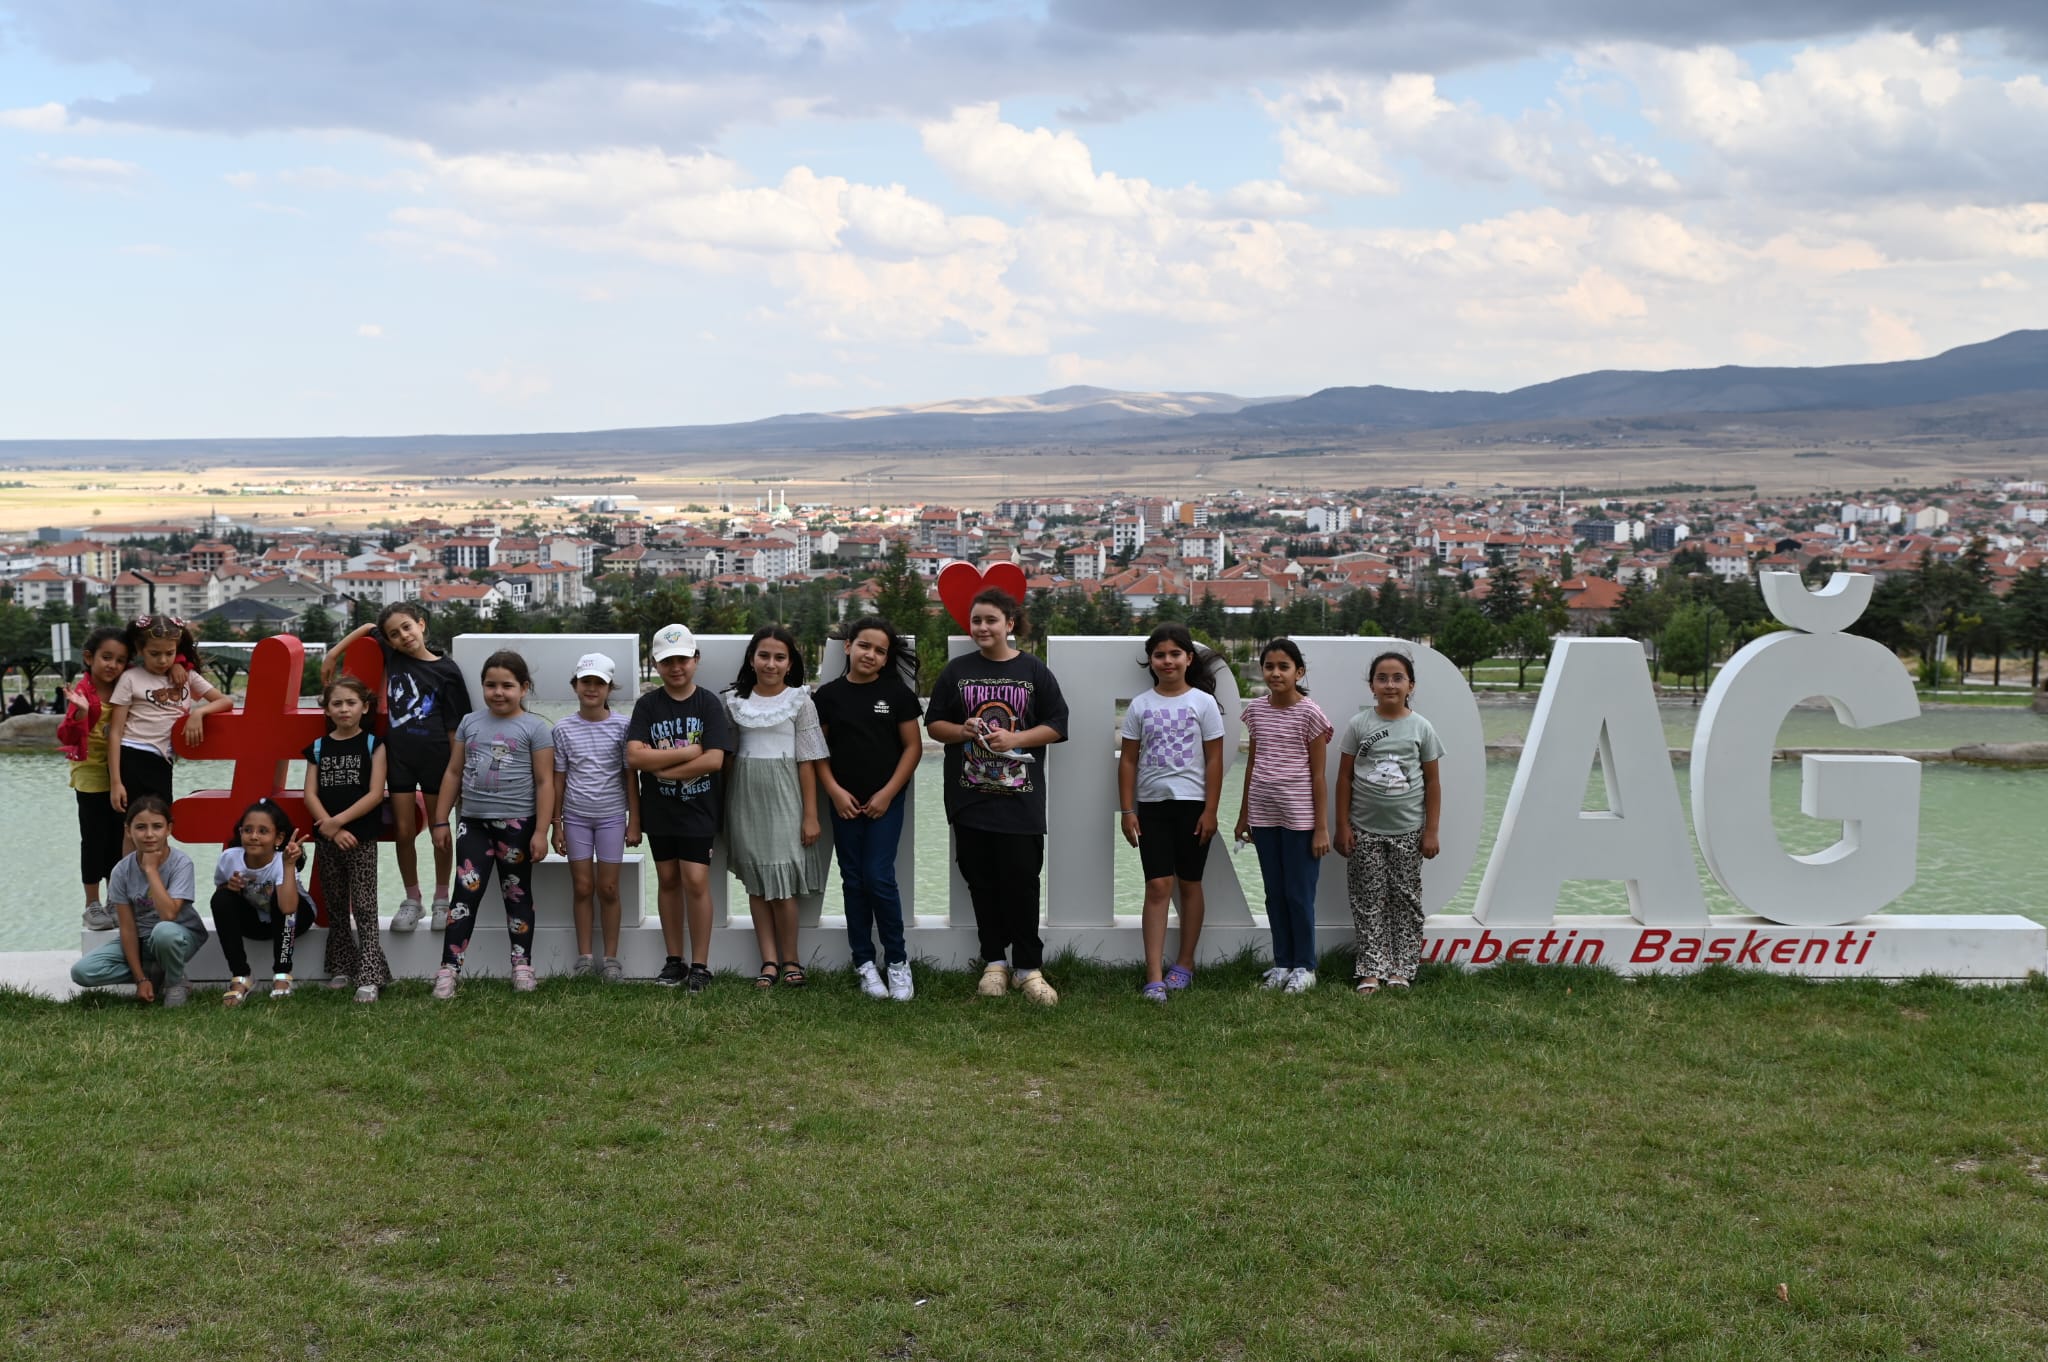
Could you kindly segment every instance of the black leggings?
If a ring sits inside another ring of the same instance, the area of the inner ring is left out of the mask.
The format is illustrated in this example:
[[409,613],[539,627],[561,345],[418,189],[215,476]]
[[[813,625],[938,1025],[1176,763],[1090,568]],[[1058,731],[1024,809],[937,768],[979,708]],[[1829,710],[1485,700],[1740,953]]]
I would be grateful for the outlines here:
[[82,884],[97,891],[100,881],[106,880],[122,857],[124,833],[122,817],[112,809],[110,792],[75,791],[80,835],[80,867]]
[[288,916],[273,907],[266,923],[243,894],[223,885],[215,890],[210,905],[215,930],[231,974],[236,977],[249,977],[250,967],[244,944],[246,938],[272,941],[273,948],[273,973],[291,973],[296,936],[314,925],[315,912],[310,900],[301,898],[296,914]]
[[475,917],[490,879],[493,865],[497,868],[508,925],[511,962],[515,967],[528,963],[536,916],[530,890],[530,857],[534,818],[491,820],[466,818],[458,820],[455,850],[454,884],[444,941],[442,964],[459,970],[475,927]]
[[1007,959],[1014,969],[1041,969],[1044,947],[1039,932],[1039,893],[1045,839],[1042,834],[999,833],[954,825],[956,860],[969,890],[984,962]]

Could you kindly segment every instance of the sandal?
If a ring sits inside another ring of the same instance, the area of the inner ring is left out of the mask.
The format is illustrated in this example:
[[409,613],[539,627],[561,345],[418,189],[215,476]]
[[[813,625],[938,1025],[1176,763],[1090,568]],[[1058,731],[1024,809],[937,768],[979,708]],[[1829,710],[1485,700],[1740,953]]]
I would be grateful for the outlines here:
[[1380,985],[1379,979],[1369,977],[1364,977],[1359,979],[1355,985],[1354,991],[1361,996],[1370,996],[1376,993]]
[[222,997],[223,1007],[235,1007],[241,1005],[251,991],[251,979],[247,976],[235,976]]
[[775,962],[764,961],[753,983],[758,990],[765,990],[772,989],[777,979],[777,966]]
[[807,982],[807,975],[796,961],[783,962],[780,981],[783,986],[795,988],[805,986]]
[[274,975],[269,996],[272,1000],[276,1000],[290,997],[293,993],[294,983],[292,974],[280,972]]

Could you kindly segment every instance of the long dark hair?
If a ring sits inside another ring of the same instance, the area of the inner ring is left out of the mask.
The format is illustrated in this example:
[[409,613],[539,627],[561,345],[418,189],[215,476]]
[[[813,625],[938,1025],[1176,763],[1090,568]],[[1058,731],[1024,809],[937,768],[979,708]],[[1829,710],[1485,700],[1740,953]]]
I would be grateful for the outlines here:
[[1216,654],[1196,643],[1187,627],[1179,622],[1169,622],[1156,627],[1146,640],[1140,664],[1157,683],[1157,676],[1151,672],[1151,654],[1161,643],[1174,643],[1190,657],[1185,679],[1191,687],[1213,696],[1216,684],[1212,669]]
[[885,675],[892,667],[908,687],[915,690],[919,671],[919,660],[915,646],[885,617],[873,614],[858,618],[847,624],[838,632],[838,637],[849,646],[862,632],[874,631],[882,633],[887,641],[887,658],[884,668]]
[[[1297,643],[1289,637],[1276,637],[1265,643],[1261,648],[1258,655],[1262,665],[1267,655],[1274,651],[1279,651],[1291,659],[1299,674],[1305,674],[1306,666],[1304,657]],[[1309,692],[1307,687],[1297,682],[1296,689],[1299,694],[1307,696]]]
[[734,682],[728,688],[743,698],[750,697],[757,683],[757,678],[753,665],[753,656],[761,642],[772,639],[783,643],[790,655],[790,666],[784,684],[791,686],[803,686],[806,675],[802,652],[793,633],[782,625],[770,625],[757,630],[749,640]]

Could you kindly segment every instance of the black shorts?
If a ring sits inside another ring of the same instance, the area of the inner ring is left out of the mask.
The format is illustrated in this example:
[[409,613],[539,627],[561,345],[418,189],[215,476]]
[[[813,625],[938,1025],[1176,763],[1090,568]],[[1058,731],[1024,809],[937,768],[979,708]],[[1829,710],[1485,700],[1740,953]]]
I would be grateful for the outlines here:
[[1148,880],[1171,877],[1187,881],[1201,881],[1208,852],[1208,847],[1197,838],[1196,826],[1205,806],[1202,800],[1167,800],[1152,802],[1139,802],[1136,806],[1140,832],[1139,848],[1144,877]]
[[667,861],[685,861],[706,865],[710,864],[713,841],[711,836],[668,836],[649,833],[647,840],[651,857],[657,863]]
[[171,761],[154,749],[142,749],[123,745],[121,752],[121,781],[130,802],[142,794],[156,794],[168,802],[173,799],[173,769]]
[[401,736],[386,741],[388,792],[398,794],[420,791],[428,795],[430,804],[441,788],[450,757],[450,740],[445,736],[437,739]]
[[81,883],[94,886],[108,877],[121,858],[124,830],[121,816],[113,811],[110,793],[104,792],[75,791],[80,839]]

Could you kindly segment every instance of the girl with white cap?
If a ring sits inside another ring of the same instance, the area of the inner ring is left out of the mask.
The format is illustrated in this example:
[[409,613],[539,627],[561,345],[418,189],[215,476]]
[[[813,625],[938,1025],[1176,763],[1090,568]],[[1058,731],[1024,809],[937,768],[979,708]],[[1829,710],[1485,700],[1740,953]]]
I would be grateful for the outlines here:
[[[620,871],[625,846],[640,844],[638,788],[624,761],[629,719],[610,710],[610,699],[615,686],[615,663],[604,653],[588,653],[578,660],[571,681],[580,702],[577,713],[555,724],[554,766],[559,776],[551,830],[556,851],[566,857],[570,865],[578,956],[573,971],[579,977],[599,973],[608,982],[619,982],[624,970],[618,957],[621,922]],[[593,916],[601,920],[603,963],[598,966],[593,949]]]

